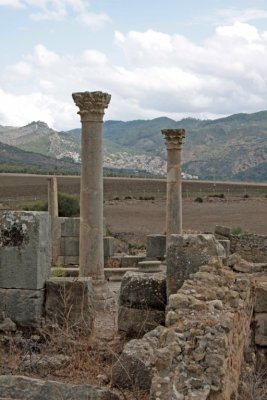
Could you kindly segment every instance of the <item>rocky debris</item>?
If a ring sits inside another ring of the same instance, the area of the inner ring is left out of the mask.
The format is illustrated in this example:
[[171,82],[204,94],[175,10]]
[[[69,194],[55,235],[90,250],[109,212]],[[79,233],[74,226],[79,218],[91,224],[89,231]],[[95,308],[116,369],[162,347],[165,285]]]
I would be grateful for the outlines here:
[[188,279],[189,275],[197,271],[201,265],[208,263],[212,257],[219,257],[224,258],[226,254],[222,245],[215,239],[214,235],[208,234],[185,234],[181,235],[171,235],[170,245],[167,250],[167,292],[168,296],[171,294],[176,293],[178,289],[182,286],[185,280]]
[[65,367],[66,366],[70,363],[70,358],[71,357],[60,354],[50,355],[43,354],[45,355],[37,354],[36,354],[32,353],[34,354],[29,354],[25,355],[21,365],[24,370],[30,370],[36,372],[40,372],[43,370],[50,370],[51,372]]
[[248,273],[267,272],[267,263],[254,263],[246,260],[242,258],[240,254],[236,253],[232,253],[225,261],[225,264],[233,269],[234,271],[244,273]]
[[[214,259],[210,264],[199,267],[199,271],[190,275],[178,292],[171,295],[167,309],[166,322],[166,327],[159,327],[146,334],[143,339],[130,341],[125,347],[120,358],[113,369],[113,383],[118,386],[131,384],[129,377],[135,377],[134,384],[136,388],[146,387],[150,394],[150,400],[166,400],[172,399],[188,400],[195,399],[207,400],[230,399],[231,395],[237,390],[244,349],[249,335],[254,302],[253,297],[253,279],[243,275],[238,275],[227,267],[223,266],[221,259]],[[147,377],[146,382],[151,382],[151,386],[144,384],[143,376]]]
[[149,390],[151,384],[153,373],[153,368],[156,362],[157,357],[156,354],[156,350],[160,345],[160,335],[166,329],[160,326],[147,334],[140,340],[134,339],[126,344],[118,361],[114,365],[112,371],[112,382],[116,387],[133,389],[136,388],[143,390]]
[[75,384],[61,383],[48,380],[35,379],[21,376],[3,375],[0,378],[0,398],[16,400],[45,400],[49,399],[58,400],[71,400],[75,399],[84,400],[92,399],[97,400],[119,400],[119,396],[114,393],[110,390],[106,388],[99,388],[95,386],[84,384],[77,385]]
[[15,332],[17,329],[16,324],[9,318],[4,318],[4,319],[0,324],[0,332],[5,332],[3,333],[11,332]]

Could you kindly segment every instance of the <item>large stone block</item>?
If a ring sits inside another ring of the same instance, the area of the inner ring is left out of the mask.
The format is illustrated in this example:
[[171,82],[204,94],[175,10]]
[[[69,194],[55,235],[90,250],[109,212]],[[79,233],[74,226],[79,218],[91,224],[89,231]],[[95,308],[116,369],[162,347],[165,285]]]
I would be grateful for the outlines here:
[[79,256],[79,237],[62,237],[60,243],[60,255],[63,256]]
[[215,228],[214,233],[217,235],[226,237],[230,237],[231,233],[231,228],[229,227],[218,225],[216,225]]
[[61,227],[61,236],[64,237],[79,237],[80,223],[80,219],[78,218],[60,217]]
[[50,271],[52,254],[51,253],[51,219],[47,212],[28,212],[2,211],[0,214],[0,287],[5,288],[9,288],[30,289],[34,290],[43,288]]
[[63,382],[59,382],[48,380],[44,380],[20,376],[2,375],[0,378],[0,398],[18,400],[46,400],[50,399],[57,400],[71,400],[75,399],[84,400],[119,400],[119,396],[107,388],[102,388],[86,384],[75,384]]
[[255,318],[256,323],[255,336],[255,343],[260,346],[267,346],[267,313],[256,313]]
[[58,277],[49,279],[46,283],[46,300],[45,307],[46,317],[48,321],[55,323],[61,326],[76,329],[82,329],[90,332],[92,328],[94,317],[93,294],[93,288],[91,279],[89,278]]
[[148,235],[146,238],[146,242],[147,258],[163,258],[166,254],[166,235],[154,234],[156,235]]
[[255,302],[255,311],[259,313],[267,313],[267,280],[266,280],[262,282],[257,282],[257,284],[255,290],[255,297],[256,295]]
[[120,292],[119,303],[122,306],[131,308],[144,309],[144,310],[151,309],[159,310],[164,311],[167,302],[166,295],[166,277],[164,273],[158,273],[152,274],[133,272],[127,272],[124,276],[122,280]]
[[142,261],[145,261],[146,257],[145,256],[135,255],[127,255],[121,258],[121,267],[124,268],[136,268],[138,267],[138,263]]
[[199,267],[209,262],[212,257],[225,257],[225,251],[222,245],[217,241],[213,235],[209,234],[183,234],[179,235],[171,235],[170,244],[167,250],[167,294],[169,295],[177,292],[189,275],[198,271]]
[[0,315],[4,314],[7,318],[8,317],[18,325],[25,327],[35,327],[40,325],[41,319],[43,315],[44,301],[44,289],[40,290],[11,289],[10,289],[0,289]]
[[165,311],[161,311],[152,309],[139,309],[131,308],[120,306],[118,316],[118,328],[119,332],[123,332],[125,334],[129,337],[142,337],[144,334],[165,323]]

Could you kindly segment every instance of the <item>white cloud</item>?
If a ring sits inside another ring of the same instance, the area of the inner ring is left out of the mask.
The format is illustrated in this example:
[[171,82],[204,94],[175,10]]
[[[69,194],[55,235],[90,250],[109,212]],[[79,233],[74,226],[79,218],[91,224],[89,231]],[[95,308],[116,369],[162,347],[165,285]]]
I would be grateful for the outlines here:
[[[107,119],[153,118],[163,115],[178,119],[184,116],[207,117],[231,114],[238,112],[252,112],[267,108],[266,92],[267,88],[267,34],[246,23],[236,22],[231,25],[218,26],[213,36],[204,41],[201,46],[178,34],[171,35],[151,30],[144,32],[129,31],[128,33],[115,32],[114,41],[125,57],[125,62],[118,65],[111,62],[107,55],[93,48],[85,49],[80,55],[59,55],[41,44],[36,46],[32,54],[25,57],[7,70],[0,96],[0,102],[10,124],[14,124],[19,120],[25,123],[35,119],[44,119],[58,129],[77,127],[80,123],[71,96],[71,92],[102,90],[112,94],[112,99],[106,114]],[[12,122],[13,110],[4,104],[10,104],[14,101],[17,114]],[[27,104],[27,113],[21,108]],[[0,125],[6,120],[0,120]]]
[[95,13],[90,10],[89,3],[87,0],[0,0],[0,6],[7,6],[17,8],[26,8],[29,10],[30,18],[36,21],[45,20],[49,20],[60,21],[65,19],[70,13],[74,13],[78,21],[88,26],[92,29],[98,29],[111,20],[108,15],[104,13]]

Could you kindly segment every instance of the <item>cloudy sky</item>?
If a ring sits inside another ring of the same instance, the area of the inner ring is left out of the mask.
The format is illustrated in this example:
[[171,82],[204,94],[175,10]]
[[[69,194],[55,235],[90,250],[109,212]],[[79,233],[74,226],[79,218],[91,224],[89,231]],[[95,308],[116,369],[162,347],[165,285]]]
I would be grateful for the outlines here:
[[86,0],[0,0],[1,55],[0,60],[0,125],[22,126],[34,120],[43,120],[58,131],[79,127],[79,118],[71,96],[71,92],[101,90],[113,94],[105,118],[127,120],[156,118],[164,115],[177,120],[184,117],[214,118],[240,112],[254,112],[267,109],[267,4],[266,0]]

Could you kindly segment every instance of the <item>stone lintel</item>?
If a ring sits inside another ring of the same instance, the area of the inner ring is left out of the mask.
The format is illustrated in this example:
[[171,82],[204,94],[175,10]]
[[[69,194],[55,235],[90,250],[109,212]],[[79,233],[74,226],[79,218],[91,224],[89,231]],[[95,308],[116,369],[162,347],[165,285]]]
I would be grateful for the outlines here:
[[167,149],[181,149],[183,142],[184,137],[185,139],[185,129],[164,129],[163,128],[162,133],[165,137],[165,142]]
[[72,94],[72,97],[76,105],[79,109],[78,113],[81,118],[81,122],[90,122],[88,121],[97,122],[102,122],[104,113],[109,104],[111,98],[110,94],[99,91],[91,92],[85,91],[87,92],[77,92]]

